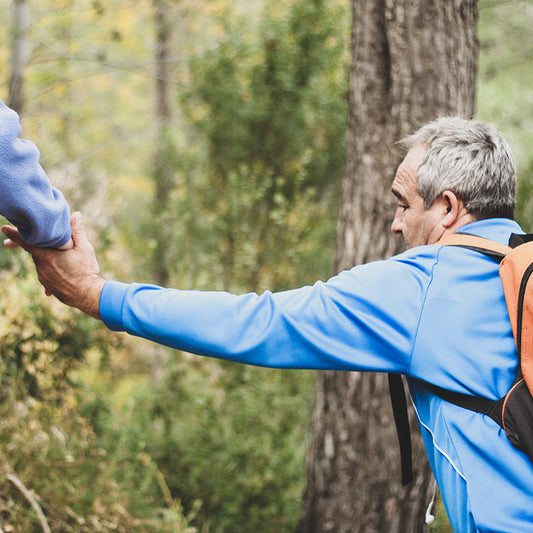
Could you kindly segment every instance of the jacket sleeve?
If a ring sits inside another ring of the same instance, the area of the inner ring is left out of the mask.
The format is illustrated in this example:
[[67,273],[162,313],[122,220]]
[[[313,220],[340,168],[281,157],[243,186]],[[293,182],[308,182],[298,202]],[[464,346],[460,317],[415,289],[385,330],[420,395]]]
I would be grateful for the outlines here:
[[19,139],[21,128],[18,115],[0,100],[0,214],[18,228],[23,239],[31,245],[56,247],[65,244],[71,236],[69,207],[60,191],[52,187],[39,162],[40,154],[36,146],[30,141]]
[[184,351],[252,365],[283,368],[298,368],[383,371],[405,373],[409,371],[411,354],[423,296],[427,282],[426,277],[398,262],[382,261],[354,268],[324,282],[294,290],[276,293],[234,295],[223,292],[182,291],[155,286],[108,281],[102,292],[100,306],[101,319],[112,330],[123,331]]

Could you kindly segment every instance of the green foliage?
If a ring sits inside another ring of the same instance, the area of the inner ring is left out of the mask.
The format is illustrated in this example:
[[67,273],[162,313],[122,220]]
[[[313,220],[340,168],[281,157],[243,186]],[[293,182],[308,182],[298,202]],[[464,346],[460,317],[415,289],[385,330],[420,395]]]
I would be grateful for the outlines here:
[[[347,20],[346,10],[323,1],[309,2],[295,1],[288,5],[269,6],[255,37],[241,20],[225,22],[226,33],[213,50],[194,59],[191,64],[192,87],[184,95],[189,118],[195,126],[207,153],[206,170],[210,175],[207,183],[194,185],[190,193],[202,199],[200,210],[211,213],[211,221],[202,218],[203,225],[209,225],[213,249],[220,261],[217,273],[223,288],[242,290],[287,287],[295,279],[283,277],[293,268],[290,261],[297,257],[302,267],[300,275],[308,274],[309,278],[328,274],[334,239],[336,211],[335,207],[344,160],[346,120],[345,83],[346,59],[345,36],[339,31],[338,20]],[[315,264],[317,257],[309,253],[310,243],[315,250],[321,230],[315,232],[317,218],[322,229],[328,224],[324,249],[330,250]],[[272,264],[278,268],[277,274],[272,271]]]
[[1,369],[0,398],[3,402],[7,397],[19,401],[29,397],[40,401],[57,402],[69,387],[67,376],[69,370],[77,365],[83,357],[83,353],[89,348],[92,334],[90,322],[86,319],[80,319],[62,306],[56,306],[53,313],[42,296],[42,288],[32,280],[27,279],[28,265],[20,264],[20,272],[21,276],[17,277],[10,271],[0,273],[3,288],[0,304],[0,337]]
[[517,161],[519,183],[518,188],[516,217],[526,231],[533,232],[533,206],[532,202],[533,182],[533,153],[531,149],[533,141],[533,67],[530,59],[533,55],[533,36],[529,30],[533,21],[533,6],[530,1],[495,2],[491,0],[480,0],[480,21],[479,28],[480,50],[476,114],[480,119],[495,122],[511,145]]
[[533,158],[532,158],[527,168],[523,168],[521,177],[518,184],[517,197],[517,204],[516,215],[518,220],[526,231],[533,232]]
[[[184,508],[196,514],[194,521],[200,531],[289,532],[294,530],[303,490],[304,458],[309,426],[313,374],[306,372],[292,372],[244,367],[225,363],[187,358],[168,364],[163,381],[144,388],[136,397],[124,422],[128,430],[121,433],[116,452],[120,455],[120,449],[134,449],[159,469],[172,495],[183,503]],[[157,487],[137,483],[138,490],[145,491],[145,498],[150,498],[150,492],[157,492]],[[120,470],[135,479],[142,479],[138,472],[130,468]]]
[[[324,1],[304,2],[296,1],[276,14],[270,5],[259,29],[259,37],[251,41],[243,21],[238,20],[233,27],[226,26],[226,33],[214,50],[192,62],[192,88],[187,94],[193,114],[198,106],[204,109],[204,117],[197,120],[196,125],[208,140],[210,165],[222,185],[228,174],[237,171],[243,166],[263,174],[263,179],[276,178],[283,181],[276,189],[289,198],[298,187],[316,186],[322,189],[331,183],[331,178],[339,179],[343,167],[346,108],[342,95],[345,91],[346,56],[344,46],[344,34],[339,31],[338,23],[346,13]],[[316,160],[327,158],[327,164],[316,169]],[[328,167],[328,181],[323,172]],[[303,173],[304,179],[296,180]]]
[[[110,349],[118,347],[112,337],[94,321],[44,296],[44,292],[29,269],[31,261],[14,261],[17,271],[5,271],[1,273],[3,291],[0,297],[0,418],[2,422],[0,429],[0,526],[3,531],[40,531],[38,517],[27,496],[16,482],[22,483],[37,502],[52,530],[65,532],[152,531],[192,532],[179,506],[156,503],[149,509],[138,509],[129,487],[117,484],[113,469],[116,459],[100,444],[101,422],[110,411],[108,401],[97,397],[92,399],[85,386],[75,376],[86,363],[85,359],[97,356],[104,369]],[[157,479],[156,473],[144,467],[144,479]]]

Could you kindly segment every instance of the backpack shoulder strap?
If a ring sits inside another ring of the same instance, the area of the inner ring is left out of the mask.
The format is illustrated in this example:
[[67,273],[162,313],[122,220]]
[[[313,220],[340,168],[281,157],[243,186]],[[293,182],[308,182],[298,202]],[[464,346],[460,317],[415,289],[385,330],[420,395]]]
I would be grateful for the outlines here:
[[530,391],[533,396],[533,240],[528,240],[518,245],[501,261],[500,272],[513,333],[515,338],[519,360],[523,376]]
[[410,428],[405,391],[401,375],[389,373],[388,376],[390,397],[392,406],[395,424],[400,448],[401,468],[401,477],[403,486],[410,484],[413,480],[412,457],[412,448]]
[[[400,448],[402,480],[402,485],[407,485],[413,480],[412,459],[412,448],[409,422],[405,392],[401,375],[395,374],[388,374],[389,390]],[[499,262],[510,251],[510,247],[479,237],[467,234],[454,233],[440,240],[437,244],[453,245],[471,249],[492,257]],[[496,421],[501,420],[501,405],[484,398],[477,399],[457,393],[447,394],[450,392],[435,386],[430,386],[432,391],[443,398],[466,408],[487,414]]]
[[513,333],[516,343],[521,372],[531,394],[533,395],[533,234],[511,234],[508,246],[479,237],[460,233],[455,233],[441,239],[438,244],[459,246],[468,248],[493,257],[501,262],[499,270]]
[[529,234],[517,234],[513,233],[510,237],[509,241],[509,245],[512,249],[522,244],[529,242],[533,242],[533,233]]
[[473,235],[462,233],[455,233],[444,237],[435,244],[444,245],[452,245],[471,249],[492,257],[498,260],[502,260],[504,256],[508,254],[512,249],[510,246],[504,245],[494,241]]
[[496,423],[503,427],[503,408],[506,397],[505,396],[497,400],[492,400],[486,397],[470,395],[449,390],[427,382],[423,382],[423,385],[431,392],[447,402],[451,403],[463,408],[486,415],[493,419]]

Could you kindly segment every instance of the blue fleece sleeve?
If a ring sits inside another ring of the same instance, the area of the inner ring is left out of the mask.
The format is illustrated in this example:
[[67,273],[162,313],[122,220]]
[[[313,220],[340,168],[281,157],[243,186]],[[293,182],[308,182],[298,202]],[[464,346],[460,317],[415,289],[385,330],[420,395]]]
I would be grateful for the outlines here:
[[23,239],[30,244],[45,247],[56,247],[67,243],[71,236],[70,219],[70,209],[61,192],[51,186],[50,182],[39,162],[40,154],[36,146],[30,141],[19,139],[21,128],[18,115],[0,100],[0,214],[18,228]]
[[109,280],[103,288],[100,303],[100,315],[110,329],[127,332],[184,351],[252,365],[283,368],[300,368],[408,372],[427,276],[417,276],[401,263],[385,261],[353,268],[328,281],[289,291],[274,293],[235,295],[223,292],[182,291],[141,284],[126,284]]

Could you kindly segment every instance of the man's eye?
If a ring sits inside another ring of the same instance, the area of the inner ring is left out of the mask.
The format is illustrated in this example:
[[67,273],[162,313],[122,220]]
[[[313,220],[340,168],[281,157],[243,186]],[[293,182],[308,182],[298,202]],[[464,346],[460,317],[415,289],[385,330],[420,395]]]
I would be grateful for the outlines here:
[[400,203],[398,207],[402,209],[403,211],[407,210],[409,206],[407,205],[401,204]]

